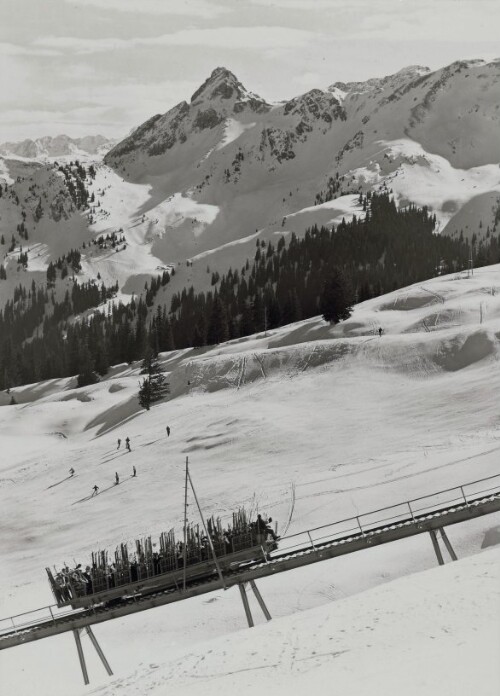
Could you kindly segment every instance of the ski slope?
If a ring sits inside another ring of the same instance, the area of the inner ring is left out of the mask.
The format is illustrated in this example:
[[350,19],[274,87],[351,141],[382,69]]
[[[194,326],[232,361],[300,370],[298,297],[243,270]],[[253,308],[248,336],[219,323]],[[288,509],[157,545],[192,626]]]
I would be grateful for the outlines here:
[[[117,365],[100,384],[74,390],[74,380],[53,380],[1,393],[0,430],[0,497],[3,534],[0,539],[0,617],[51,603],[45,565],[87,561],[91,551],[182,525],[183,461],[189,456],[193,478],[205,514],[229,515],[240,503],[271,515],[283,527],[290,514],[293,484],[297,496],[289,533],[498,473],[500,438],[498,415],[500,310],[500,265],[463,275],[440,277],[358,305],[349,320],[333,328],[316,318],[208,349],[178,351],[161,356],[171,384],[171,399],[143,413],[136,402],[139,365]],[[482,694],[496,694],[500,681],[493,655],[500,645],[494,608],[498,608],[498,549],[483,550],[500,543],[500,519],[495,514],[451,529],[449,535],[461,562],[415,575],[437,565],[429,538],[423,536],[262,580],[258,583],[275,621],[247,632],[238,591],[220,592],[99,626],[95,631],[117,676],[110,682],[89,653],[90,678],[100,694],[203,694],[243,692],[302,693],[336,683],[343,692],[401,694],[432,693],[439,678],[439,693],[466,694],[474,683]],[[67,635],[0,653],[0,675],[6,693],[29,694],[35,681],[40,695],[83,694],[74,641]],[[116,449],[117,438],[131,437],[132,453]],[[100,496],[89,498],[93,484],[100,485]],[[113,486],[115,471],[120,474],[120,486]],[[18,405],[7,406],[13,394]],[[135,464],[139,477],[130,477]],[[77,474],[68,479],[71,465]]]

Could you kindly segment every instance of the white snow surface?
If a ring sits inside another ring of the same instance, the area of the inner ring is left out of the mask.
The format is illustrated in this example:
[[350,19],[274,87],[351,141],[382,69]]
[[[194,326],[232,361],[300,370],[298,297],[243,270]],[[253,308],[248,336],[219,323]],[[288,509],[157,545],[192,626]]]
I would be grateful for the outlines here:
[[253,128],[256,124],[255,122],[243,123],[232,118],[226,119],[224,134],[222,139],[215,149],[220,150],[237,139],[247,130]]
[[[140,364],[115,366],[99,384],[75,390],[75,379],[52,380],[0,393],[0,519],[0,617],[44,606],[53,602],[44,567],[87,561],[91,552],[182,525],[183,466],[187,455],[204,513],[227,516],[239,505],[253,505],[285,526],[291,510],[291,485],[295,485],[296,501],[288,534],[293,533],[499,473],[500,434],[498,412],[500,338],[500,265],[465,274],[439,277],[360,304],[350,319],[332,328],[319,317],[207,349],[176,351],[160,356],[171,386],[170,398],[144,413],[136,403]],[[93,691],[83,688],[72,635],[66,634],[0,652],[0,683],[3,693],[46,695],[97,693],[103,696],[234,694],[348,693],[392,696],[494,694],[499,690],[500,612],[500,514],[495,514],[448,528],[448,535],[461,561],[439,569],[427,534],[259,580],[258,584],[274,619],[267,625],[255,604],[256,629],[248,630],[236,587],[95,626],[95,632],[116,674],[109,679],[84,638]],[[132,453],[116,449],[117,438],[131,437]],[[102,489],[96,498],[88,497],[95,482]],[[121,485],[113,486],[115,470],[120,474]],[[68,479],[71,465],[77,474]]]
[[376,141],[375,146],[380,148],[373,154],[373,158],[368,166],[355,169],[352,173],[359,179],[375,184],[379,182],[390,188],[394,192],[398,205],[404,205],[411,202],[420,207],[427,206],[437,219],[436,231],[442,231],[446,225],[464,205],[482,194],[493,192],[500,193],[500,167],[496,164],[489,164],[465,169],[455,168],[445,157],[427,152],[419,143],[407,138],[391,141]]
[[0,157],[0,183],[6,184],[10,185],[14,183],[14,179],[10,175],[6,164],[4,158]]

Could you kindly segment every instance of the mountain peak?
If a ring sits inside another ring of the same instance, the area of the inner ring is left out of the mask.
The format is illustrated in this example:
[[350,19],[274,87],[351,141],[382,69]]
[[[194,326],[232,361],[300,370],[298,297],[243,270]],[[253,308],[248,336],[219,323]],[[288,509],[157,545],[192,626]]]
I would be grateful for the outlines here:
[[233,73],[224,67],[218,67],[213,70],[211,74],[199,88],[194,93],[191,98],[191,103],[203,99],[213,99],[218,97],[222,99],[228,99],[232,97],[235,91],[239,97],[239,93],[246,93],[246,90]]
[[243,111],[248,106],[253,112],[264,112],[269,110],[270,106],[259,96],[247,90],[244,86],[231,71],[224,67],[218,67],[214,69],[209,77],[194,93],[191,98],[191,105],[197,106],[203,103],[210,102],[220,102],[219,106],[225,110],[232,109],[236,113]]

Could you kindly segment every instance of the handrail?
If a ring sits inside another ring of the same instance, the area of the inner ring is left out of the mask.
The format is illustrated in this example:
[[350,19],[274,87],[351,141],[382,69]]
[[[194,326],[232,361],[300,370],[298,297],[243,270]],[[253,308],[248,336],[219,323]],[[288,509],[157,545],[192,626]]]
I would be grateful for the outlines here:
[[[382,512],[411,504],[416,502],[434,497],[453,491],[460,491],[461,488],[464,488],[496,478],[499,478],[499,493],[500,491],[500,474],[496,474],[488,477],[450,488],[441,490],[427,495],[401,501],[401,502],[366,512],[359,515],[356,515],[323,525],[307,530],[283,537],[282,540],[289,539],[310,532],[316,531],[351,521],[356,521],[357,517],[362,518]],[[474,494],[477,497],[488,491],[479,491]],[[441,505],[444,503],[454,501],[442,501]],[[421,508],[422,511],[429,508]],[[389,520],[393,518],[385,518]]]
[[[331,523],[283,537],[281,543],[301,536],[309,538],[309,542],[305,540],[297,544],[280,548],[280,555],[293,549],[302,550],[312,549],[316,550],[315,545],[328,542],[327,540],[334,542],[336,537],[356,536],[372,531],[384,523],[396,522],[396,516],[378,519],[368,523],[363,527],[359,522],[365,517],[396,508],[404,506],[409,508],[397,516],[400,522],[405,520],[415,524],[423,517],[434,512],[437,513],[453,504],[457,499],[449,500],[419,509],[412,508],[411,503],[434,497],[457,490],[462,491],[462,495],[459,500],[460,505],[470,506],[479,501],[486,496],[495,496],[500,495],[500,473],[465,484],[388,506],[362,514],[342,519]],[[5,622],[11,622],[15,631],[27,629],[30,625],[53,621],[85,612],[88,608],[80,608],[69,611],[61,611],[56,604],[50,604],[36,609],[0,619],[0,625]],[[499,479],[499,487],[475,492],[473,497],[466,499],[462,489],[493,479]],[[334,532],[328,535],[313,539],[312,533],[346,523],[354,523],[354,526]],[[22,623],[15,623],[16,619],[47,610],[51,613]],[[5,630],[0,627],[0,637]],[[53,609],[57,610],[54,615]]]

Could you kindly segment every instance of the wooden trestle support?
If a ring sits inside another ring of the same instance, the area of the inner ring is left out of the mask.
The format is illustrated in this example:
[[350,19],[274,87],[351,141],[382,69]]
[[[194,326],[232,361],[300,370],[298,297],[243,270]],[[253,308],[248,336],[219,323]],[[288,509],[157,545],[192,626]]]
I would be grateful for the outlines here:
[[80,664],[85,685],[89,685],[89,677],[82,645],[80,633],[84,631],[86,632],[90,639],[109,676],[113,675],[111,668],[90,626],[86,626],[85,628],[79,629],[73,629],[73,632],[76,644]]
[[441,549],[439,545],[438,537],[437,532],[439,531],[442,539],[448,552],[450,556],[452,561],[457,561],[458,559],[456,554],[443,527],[438,528],[429,530],[433,546],[439,565],[444,565],[445,563]]
[[[108,675],[112,676],[113,672],[90,626],[85,626],[84,628],[78,629],[73,629],[73,633],[75,640],[79,660],[85,686],[91,682],[90,681],[80,634],[85,631],[103,664]],[[253,627],[254,623],[248,599],[246,586],[249,585],[267,621],[272,619],[271,615],[259,590],[254,580],[248,582],[238,583],[239,588],[249,628]]]
[[[247,583],[238,583],[238,585],[248,624],[249,627],[253,627],[254,624],[246,590]],[[268,609],[258,589],[254,580],[250,580],[248,584],[253,592],[262,611],[267,621],[270,621],[272,618]]]

